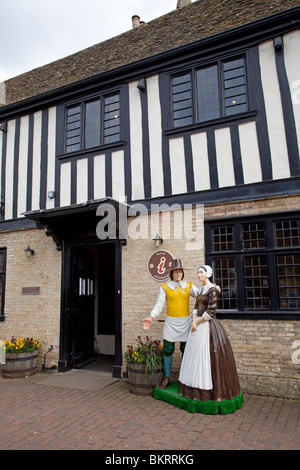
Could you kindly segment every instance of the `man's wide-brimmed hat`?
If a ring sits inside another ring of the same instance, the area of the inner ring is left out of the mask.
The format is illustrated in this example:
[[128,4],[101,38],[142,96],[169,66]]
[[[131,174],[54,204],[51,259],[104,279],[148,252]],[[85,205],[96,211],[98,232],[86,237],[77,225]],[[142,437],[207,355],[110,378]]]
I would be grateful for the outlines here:
[[171,269],[170,267],[170,272],[174,270],[179,269],[183,270],[182,264],[180,259],[173,259],[172,262]]

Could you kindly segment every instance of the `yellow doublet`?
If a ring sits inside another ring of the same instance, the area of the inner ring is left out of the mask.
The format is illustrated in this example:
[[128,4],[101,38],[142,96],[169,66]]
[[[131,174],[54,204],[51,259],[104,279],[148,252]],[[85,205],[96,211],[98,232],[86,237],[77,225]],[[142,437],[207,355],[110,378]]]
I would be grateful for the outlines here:
[[167,315],[171,317],[185,317],[190,315],[189,308],[189,301],[190,293],[192,286],[192,282],[188,282],[184,289],[180,286],[175,288],[174,290],[169,287],[167,283],[161,284],[166,294],[167,298]]

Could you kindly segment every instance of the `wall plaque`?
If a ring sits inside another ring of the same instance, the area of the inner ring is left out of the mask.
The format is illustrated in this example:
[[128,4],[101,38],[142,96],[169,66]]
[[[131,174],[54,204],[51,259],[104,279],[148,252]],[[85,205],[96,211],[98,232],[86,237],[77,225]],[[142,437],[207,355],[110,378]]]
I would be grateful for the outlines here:
[[147,266],[149,274],[154,280],[159,281],[164,281],[168,279],[170,275],[170,271],[172,264],[173,256],[167,251],[160,250],[153,253],[149,258]]
[[22,295],[39,295],[40,293],[40,287],[22,287]]

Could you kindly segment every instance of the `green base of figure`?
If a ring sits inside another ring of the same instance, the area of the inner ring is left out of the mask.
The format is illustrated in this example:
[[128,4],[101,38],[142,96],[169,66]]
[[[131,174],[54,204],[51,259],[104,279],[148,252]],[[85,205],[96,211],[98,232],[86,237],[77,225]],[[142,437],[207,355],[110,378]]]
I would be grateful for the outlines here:
[[236,397],[231,400],[225,400],[220,402],[210,401],[199,401],[180,396],[179,393],[179,382],[174,382],[165,389],[163,390],[159,389],[159,387],[155,387],[153,391],[153,397],[167,402],[173,405],[192,413],[215,414],[222,414],[222,415],[231,413],[242,407],[244,400],[242,392]]

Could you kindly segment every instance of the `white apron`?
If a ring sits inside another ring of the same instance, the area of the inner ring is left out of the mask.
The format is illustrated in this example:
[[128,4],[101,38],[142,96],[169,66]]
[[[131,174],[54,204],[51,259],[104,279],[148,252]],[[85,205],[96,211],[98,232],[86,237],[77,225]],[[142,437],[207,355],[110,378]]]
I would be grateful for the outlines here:
[[190,332],[188,338],[185,349],[181,365],[179,377],[180,382],[190,387],[206,390],[211,390],[213,387],[211,373],[210,348],[210,321],[206,321],[203,323],[199,324],[195,332]]

